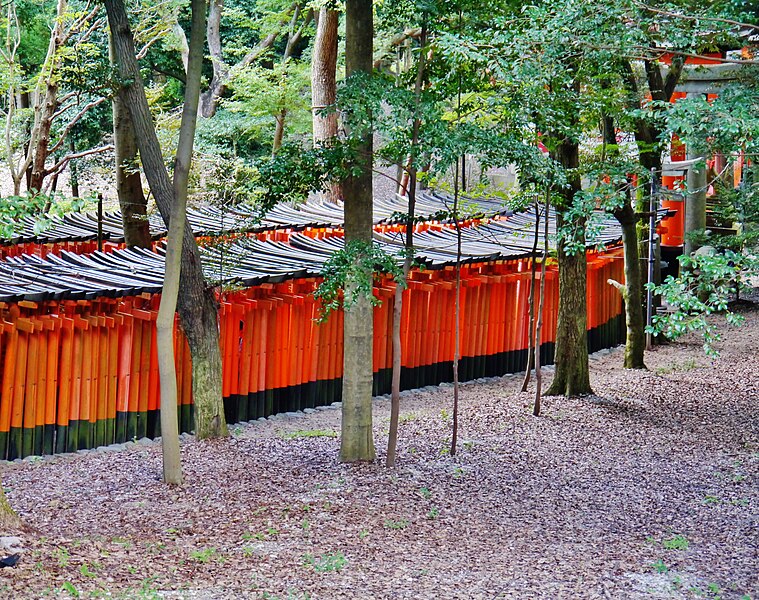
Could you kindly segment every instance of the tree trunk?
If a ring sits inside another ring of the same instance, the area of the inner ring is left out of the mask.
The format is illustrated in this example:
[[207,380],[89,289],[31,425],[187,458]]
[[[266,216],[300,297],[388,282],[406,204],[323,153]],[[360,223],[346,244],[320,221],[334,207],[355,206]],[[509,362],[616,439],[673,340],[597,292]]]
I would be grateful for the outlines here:
[[210,0],[207,24],[207,42],[213,70],[213,76],[208,89],[201,95],[200,110],[201,116],[208,119],[215,114],[221,94],[229,77],[229,69],[223,58],[220,30],[223,11],[223,0]]
[[[344,316],[344,360],[342,412],[341,460],[345,462],[374,460],[375,452],[372,431],[373,328],[373,310],[369,296],[356,293],[355,284],[348,284],[345,291],[347,309]],[[372,244],[372,136],[370,132],[365,134],[358,146],[360,158],[360,172],[345,179],[343,187],[345,196],[344,213],[346,243],[357,241],[367,245]],[[359,73],[372,73],[373,32],[373,9],[372,0],[346,0],[346,77]],[[354,267],[359,277],[371,277],[371,268],[362,257],[357,257]]]
[[[461,349],[460,333],[461,325],[461,272],[462,250],[462,230],[459,215],[459,163],[457,158],[455,169],[454,180],[454,198],[453,217],[456,233],[455,293],[454,334],[453,383],[452,437],[451,438],[450,455],[455,457],[457,450],[458,428],[458,418],[460,391],[459,376],[459,365]],[[459,76],[459,91],[457,112],[460,112],[461,104],[461,76]],[[462,171],[464,159],[462,156]]]
[[[225,436],[227,432],[221,393],[221,358],[219,344],[218,309],[212,289],[206,285],[197,244],[190,228],[184,227],[181,281],[178,300],[178,308],[183,329],[188,339],[192,358],[195,431],[198,438]],[[170,225],[171,210],[175,200],[173,187],[166,171],[135,55],[133,38],[123,0],[104,0],[114,41],[114,52],[121,81],[125,83],[119,92],[129,111],[145,173],[154,197],[165,222]]]
[[[337,113],[334,109],[322,114],[325,108],[334,106],[336,98],[336,77],[338,42],[338,32],[339,16],[337,11],[322,7],[318,15],[317,26],[312,55],[312,109],[313,137],[314,147],[331,145],[337,135],[338,127]],[[331,201],[339,201],[342,197],[341,185],[337,182],[331,182],[325,196]]]
[[319,12],[312,56],[312,78],[311,82],[312,92],[313,134],[314,145],[327,145],[332,142],[337,135],[338,126],[337,112],[332,110],[325,114],[321,114],[324,109],[334,106],[336,97],[336,71],[338,47],[338,25],[339,19],[337,11],[322,7]]
[[[281,63],[285,67],[292,56],[294,48],[299,42],[305,29],[313,17],[313,10],[309,9],[300,27],[296,31],[297,20],[301,12],[299,4],[295,9],[291,22],[288,38]],[[283,107],[275,117],[275,132],[273,141],[272,154],[276,154],[282,144],[284,137],[285,125],[288,111]],[[286,77],[286,73],[282,76]]]
[[[546,395],[561,395],[572,396],[592,393],[589,378],[589,371],[587,337],[586,258],[584,249],[571,254],[566,251],[566,243],[561,241],[558,250],[559,278],[559,302],[557,324],[555,355],[555,377]],[[575,241],[584,244],[584,220],[573,224],[575,231]],[[562,212],[557,212],[557,222],[560,227],[564,225]]]
[[[201,94],[200,105],[200,115],[204,118],[209,118],[215,115],[221,98],[226,91],[230,76],[230,67],[224,62],[220,33],[221,21],[223,13],[223,0],[211,0],[208,17],[207,32],[208,49],[213,67],[213,76],[207,90]],[[279,35],[279,31],[274,31],[261,40],[255,48],[251,49],[236,66],[244,67],[252,64],[273,46]],[[180,25],[176,24],[180,35],[185,35]],[[292,5],[287,11],[288,13],[296,7]],[[286,25],[286,21],[281,21],[280,26]]]
[[[414,89],[415,97],[415,114],[413,124],[411,144],[411,155],[408,169],[410,184],[407,192],[408,198],[408,210],[406,222],[405,255],[403,267],[403,277],[406,282],[412,266],[413,258],[413,238],[415,222],[416,189],[417,179],[417,166],[414,161],[416,148],[418,147],[421,122],[418,112],[420,107],[422,86],[425,74],[424,50],[426,43],[426,15],[421,36],[421,49]],[[395,466],[398,423],[400,408],[400,383],[402,364],[401,323],[403,296],[401,286],[396,286],[392,336],[393,351],[390,429],[388,438],[387,467]]]
[[[584,219],[580,218],[570,224],[565,221],[563,212],[574,203],[574,196],[580,189],[579,175],[570,175],[568,186],[562,190],[563,206],[556,209],[557,229],[561,230],[568,226],[569,230],[565,235],[565,239],[558,241],[559,297],[555,353],[555,376],[552,384],[547,392],[548,395],[573,395],[590,393],[587,340],[586,259],[585,250]],[[556,151],[556,160],[566,169],[576,169],[579,164],[579,146],[575,141],[564,140]],[[577,242],[582,248],[571,255],[567,250],[567,244],[572,241]]]
[[206,19],[206,0],[191,0],[192,28],[190,38],[184,102],[174,169],[173,184],[175,200],[172,209],[166,249],[164,282],[156,325],[161,397],[161,423],[164,475],[164,482],[179,485],[182,481],[178,425],[176,368],[174,354],[174,320],[180,283],[182,234],[185,228],[189,173],[192,159],[200,90]]
[[[645,334],[642,298],[643,297],[642,274],[637,226],[639,222],[633,205],[628,198],[621,207],[614,210],[613,215],[620,224],[622,231],[622,237],[624,253],[625,286],[614,282],[622,294],[625,306],[626,326],[627,326],[624,362],[624,368],[644,369]],[[616,136],[613,118],[605,114],[603,122],[603,127],[605,144],[616,149]],[[618,150],[614,150],[612,155],[619,156]]]
[[284,135],[285,123],[287,114],[287,110],[283,108],[275,117],[275,131],[272,146],[272,154],[275,155],[282,145]]
[[[70,182],[71,194],[73,198],[79,198],[80,194],[78,177],[79,171],[77,161],[74,160],[69,163],[70,177]],[[75,140],[72,138],[69,144],[69,150],[71,154],[75,154],[76,152]]]
[[50,139],[53,117],[57,108],[58,78],[54,72],[58,60],[57,53],[62,43],[64,23],[64,17],[67,7],[67,0],[58,0],[54,25],[51,35],[46,64],[42,67],[49,72],[42,75],[44,79],[45,94],[41,104],[37,108],[39,112],[39,120],[35,119],[36,135],[31,149],[34,155],[31,165],[31,172],[28,182],[28,189],[40,192],[46,175],[45,165],[49,154]]
[[536,384],[535,397],[533,411],[533,416],[540,416],[541,410],[542,376],[542,369],[540,355],[540,349],[542,341],[542,335],[543,315],[545,296],[545,287],[547,263],[549,255],[549,226],[550,188],[546,193],[544,220],[544,247],[541,266],[540,295],[535,335],[535,352],[534,356],[535,364]]
[[701,232],[706,228],[707,171],[704,154],[693,153],[691,149],[687,149],[687,160],[704,159],[704,163],[700,166],[695,165],[688,168],[686,178],[687,195],[686,193],[684,228],[684,243],[683,254],[690,257],[701,245],[692,237],[694,233]]
[[[581,189],[579,166],[579,142],[565,137],[552,153],[552,158],[567,172],[567,183],[561,190],[560,204],[556,206],[557,231],[563,232],[557,241],[559,280],[559,299],[555,353],[555,378],[546,394],[569,396],[592,393],[589,378],[587,335],[587,321],[585,227],[585,217],[576,217],[571,221],[566,221],[564,212],[569,210],[575,203],[575,196]],[[577,248],[574,252],[568,251],[568,246]],[[575,89],[579,92],[579,83],[574,82]]]
[[[392,333],[392,351],[391,408],[386,465],[389,469],[395,466],[398,434],[398,428],[400,408],[400,385],[402,365],[402,354],[401,331],[403,304],[403,287],[400,282],[396,282],[394,297]],[[411,265],[411,259],[408,255],[403,262],[403,277],[407,278]]]
[[540,217],[540,208],[537,199],[535,202],[535,226],[532,252],[529,303],[528,353],[527,364],[521,390],[522,392],[526,392],[529,384],[531,372],[535,363],[535,352],[539,350],[535,341],[535,301],[536,279],[536,255],[539,235]]
[[625,303],[626,325],[627,329],[624,362],[624,368],[637,369],[644,369],[645,333],[645,326],[642,306],[640,299],[643,295],[641,267],[639,252],[637,225],[638,219],[631,204],[626,202],[623,207],[613,212],[622,228],[622,236],[624,251],[625,287],[622,295]]
[[[147,213],[147,200],[143,192],[141,177],[137,162],[137,144],[130,116],[120,94],[115,94],[112,103],[115,156],[115,176],[116,188],[122,219],[125,241],[128,247],[151,248],[151,236]],[[111,63],[115,65],[112,40],[110,40]]]

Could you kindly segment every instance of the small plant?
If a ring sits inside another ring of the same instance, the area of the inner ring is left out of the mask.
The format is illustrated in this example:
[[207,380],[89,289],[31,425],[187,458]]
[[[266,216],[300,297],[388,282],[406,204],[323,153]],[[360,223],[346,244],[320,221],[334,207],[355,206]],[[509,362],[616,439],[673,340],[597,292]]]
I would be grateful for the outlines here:
[[61,547],[54,551],[54,555],[57,559],[60,567],[64,568],[68,566],[70,561],[70,554],[67,548]]
[[327,437],[328,438],[337,438],[337,432],[333,430],[327,430],[316,429],[312,430],[299,430],[292,432],[282,434],[283,439],[318,438]]
[[720,501],[719,497],[712,495],[705,495],[703,500],[705,504],[713,505],[718,503],[719,505]]
[[405,529],[409,525],[409,521],[406,519],[393,520],[391,519],[386,519],[384,523],[384,527],[388,529],[392,529],[399,530]]
[[279,531],[275,528],[271,526],[269,526],[266,531],[267,535],[272,536],[277,536],[279,533]]
[[663,574],[667,573],[669,569],[665,563],[660,559],[656,561],[656,562],[652,564],[652,568],[659,574]]
[[74,585],[74,584],[69,581],[65,581],[62,585],[61,590],[66,592],[75,598],[80,598],[80,593]]
[[427,518],[433,520],[437,518],[439,516],[440,512],[438,508],[436,507],[432,507],[429,511],[427,515]]
[[424,499],[430,499],[432,495],[431,491],[426,487],[421,487],[419,493],[420,491],[420,493]]
[[455,478],[459,478],[465,474],[465,470],[461,467],[455,467],[454,470],[453,475]]
[[663,540],[662,544],[664,549],[671,550],[687,550],[689,546],[689,543],[686,537],[682,535],[677,535],[670,538]]
[[206,548],[205,549],[192,551],[190,554],[190,558],[198,562],[204,563],[208,563],[215,556],[217,552],[216,548]]
[[255,552],[253,547],[246,545],[242,547],[243,556],[247,558],[248,558],[253,556]]
[[304,565],[312,567],[314,571],[319,573],[332,572],[334,571],[339,572],[344,568],[347,563],[347,560],[341,551],[330,553],[315,557],[309,553],[304,555]]
[[401,424],[414,421],[414,420],[418,419],[418,415],[416,413],[410,412],[411,413],[406,413],[399,416],[399,424]]
[[364,539],[367,537],[368,537],[369,533],[368,529],[362,529],[359,533],[359,538],[363,540]]
[[256,532],[254,533],[250,532],[246,532],[241,536],[243,540],[248,541],[254,540],[261,541],[265,539],[265,534],[262,532]]
[[93,578],[94,578],[98,575],[92,571],[90,569],[87,563],[86,562],[80,566],[80,572],[84,577]]
[[441,409],[440,415],[444,423],[446,423],[450,422],[451,418],[450,413],[445,409]]

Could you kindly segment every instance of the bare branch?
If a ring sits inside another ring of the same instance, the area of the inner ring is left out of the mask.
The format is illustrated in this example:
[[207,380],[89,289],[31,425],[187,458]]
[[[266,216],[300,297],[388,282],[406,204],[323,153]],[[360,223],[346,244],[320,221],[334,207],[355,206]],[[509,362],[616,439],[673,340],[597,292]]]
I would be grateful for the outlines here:
[[56,120],[58,118],[63,114],[73,107],[77,105],[77,102],[71,102],[62,107],[51,116],[52,120]]
[[64,128],[57,142],[50,148],[49,153],[52,154],[56,152],[62,145],[67,135],[78,121],[91,109],[106,101],[106,97],[102,97],[92,101],[85,105]]
[[633,2],[640,8],[649,12],[675,18],[696,21],[709,21],[726,24],[749,29],[759,31],[759,25],[744,23],[738,21],[720,17],[716,17],[705,15],[690,15],[672,12],[667,10],[655,8],[638,1]]
[[135,54],[138,61],[145,57],[149,49],[156,43],[161,40],[163,36],[161,34],[157,34],[143,45],[141,49]]
[[109,144],[109,145],[102,146],[84,151],[67,155],[59,161],[49,168],[45,169],[45,175],[48,176],[52,174],[59,173],[70,161],[92,155],[114,150],[114,146]]

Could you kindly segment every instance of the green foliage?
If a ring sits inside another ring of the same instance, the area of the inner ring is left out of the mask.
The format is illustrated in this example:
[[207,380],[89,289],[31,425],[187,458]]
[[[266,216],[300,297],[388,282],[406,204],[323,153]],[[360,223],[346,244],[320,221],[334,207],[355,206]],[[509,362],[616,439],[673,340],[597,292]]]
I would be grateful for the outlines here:
[[257,202],[263,212],[281,202],[301,202],[306,200],[310,192],[325,190],[330,181],[343,179],[350,174],[355,157],[354,143],[346,142],[318,148],[305,148],[300,144],[284,144],[274,156],[260,161],[256,164],[259,174],[258,185],[259,193]]
[[252,132],[259,137],[271,138],[274,126],[274,118],[284,111],[287,115],[286,125],[292,133],[301,135],[307,133],[311,127],[310,96],[310,71],[308,63],[292,59],[284,63],[278,62],[270,68],[259,65],[240,67],[233,70],[230,85],[233,91],[232,98],[224,103],[225,108],[231,112],[244,114],[255,119],[256,129]]
[[341,249],[333,253],[323,266],[321,273],[323,280],[313,295],[321,302],[321,320],[325,320],[331,311],[346,308],[343,291],[350,287],[352,294],[347,306],[349,308],[361,296],[370,298],[373,305],[378,305],[380,301],[373,296],[373,282],[380,273],[390,275],[398,285],[406,286],[401,268],[396,259],[385,252],[378,244],[368,243],[358,240],[351,240]]
[[685,536],[681,535],[677,535],[663,540],[662,545],[664,549],[671,550],[687,550],[689,546],[689,542]]
[[12,238],[16,235],[23,219],[34,218],[34,233],[41,233],[52,224],[54,217],[60,217],[69,212],[77,212],[94,201],[93,196],[73,199],[66,199],[60,193],[51,196],[25,191],[22,195],[0,198],[0,238]]
[[720,339],[713,322],[708,318],[711,314],[722,312],[729,324],[738,325],[743,318],[728,309],[728,302],[737,289],[746,293],[750,288],[748,278],[759,271],[759,256],[747,253],[738,253],[727,250],[721,253],[696,255],[689,257],[681,257],[681,275],[676,278],[669,276],[662,285],[650,287],[674,311],[653,316],[653,326],[647,330],[651,333],[664,335],[670,339],[676,339],[689,332],[700,332],[704,340],[704,349],[708,355],[717,355],[712,343]]
[[312,567],[314,571],[318,573],[335,572],[340,572],[347,564],[347,560],[342,552],[338,551],[324,554],[324,555],[315,556],[309,553],[305,554],[303,558],[304,565]]
[[651,565],[654,570],[658,573],[660,574],[664,574],[668,572],[669,570],[668,566],[660,559]]
[[759,67],[744,67],[742,72],[740,81],[720,89],[718,97],[711,101],[700,95],[683,99],[671,105],[666,106],[666,119],[667,129],[676,133],[684,143],[694,151],[712,154],[716,152],[731,153],[742,149],[749,152],[755,152],[759,147],[757,137],[759,130],[759,92],[755,82],[759,76]]
[[408,519],[400,519],[396,520],[392,519],[386,519],[383,526],[387,529],[398,530],[404,529],[410,525]]
[[206,563],[210,562],[212,558],[217,557],[218,553],[216,548],[203,548],[205,549],[195,550],[190,553],[190,557],[191,559],[201,563]]

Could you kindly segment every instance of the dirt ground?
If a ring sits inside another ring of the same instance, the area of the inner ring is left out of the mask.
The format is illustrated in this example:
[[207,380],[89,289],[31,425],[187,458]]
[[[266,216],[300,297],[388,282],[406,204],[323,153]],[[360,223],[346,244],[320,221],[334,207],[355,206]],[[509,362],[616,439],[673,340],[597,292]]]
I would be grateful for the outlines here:
[[646,356],[648,371],[623,371],[621,348],[592,357],[591,375],[596,397],[545,398],[543,417],[530,416],[531,394],[517,394],[518,376],[463,386],[458,454],[450,456],[452,397],[450,386],[403,395],[398,468],[383,467],[390,401],[378,398],[374,412],[378,462],[356,466],[341,465],[337,460],[340,411],[335,408],[232,427],[229,440],[184,443],[182,450],[186,482],[180,489],[161,484],[160,446],[133,444],[124,451],[64,456],[4,465],[0,470],[9,500],[23,518],[25,529],[1,533],[20,536],[24,550],[16,567],[0,569],[0,598],[83,597],[224,599],[229,598],[759,598],[759,534],[757,470],[759,463],[759,311],[747,311],[745,325],[728,331],[718,360],[706,358],[697,339],[660,347]]

